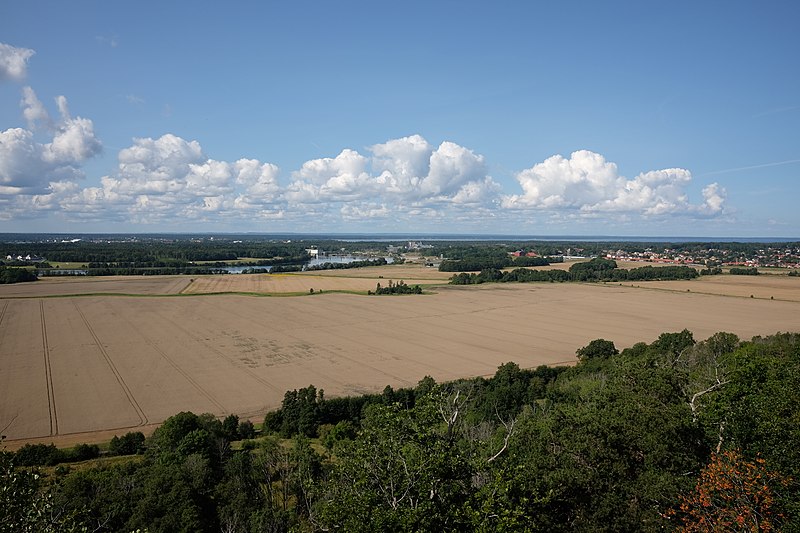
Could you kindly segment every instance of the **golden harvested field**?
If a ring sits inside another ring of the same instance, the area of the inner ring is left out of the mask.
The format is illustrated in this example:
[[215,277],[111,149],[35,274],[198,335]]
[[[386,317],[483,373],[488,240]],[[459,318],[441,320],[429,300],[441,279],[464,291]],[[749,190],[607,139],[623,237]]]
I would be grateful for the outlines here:
[[[380,391],[386,386],[411,386],[427,374],[441,380],[492,374],[503,362],[514,361],[524,367],[573,362],[576,349],[599,337],[613,340],[620,349],[639,341],[652,342],[661,332],[690,329],[699,341],[718,331],[731,331],[743,338],[783,331],[800,331],[800,278],[766,276],[750,277],[718,276],[686,282],[653,282],[636,287],[607,284],[495,284],[467,287],[440,286],[431,294],[419,296],[374,296],[334,293],[268,299],[246,295],[186,295],[195,290],[216,291],[217,280],[228,284],[226,291],[308,292],[308,288],[357,291],[373,288],[378,276],[394,277],[382,268],[309,275],[274,276],[274,287],[263,281],[264,275],[237,275],[190,278],[80,278],[0,287],[0,428],[11,448],[27,441],[71,443],[104,439],[136,428],[147,429],[182,410],[260,418],[266,410],[279,406],[285,391],[313,384],[331,396]],[[407,283],[431,283],[436,270],[402,265]],[[143,295],[84,295],[97,292]]]
[[675,291],[689,291],[698,293],[741,297],[770,298],[800,302],[800,278],[782,275],[737,276],[725,275],[723,276],[705,276],[689,281],[667,281],[638,283],[641,287]]
[[352,291],[365,293],[369,290],[375,290],[376,283],[380,282],[385,287],[391,279],[396,282],[402,279],[407,285],[439,283],[446,282],[448,278],[443,279],[406,279],[401,276],[393,277],[388,271],[382,280],[376,276],[350,277],[331,275],[324,275],[315,273],[300,273],[210,276],[197,277],[183,290],[183,294],[201,294],[237,292],[278,294],[283,293],[293,294],[298,293],[303,294],[308,293],[312,288],[315,292],[324,291]]
[[25,283],[6,285],[0,285],[0,298],[17,297],[32,297],[81,294],[134,294],[147,295],[176,294],[181,292],[190,282],[190,276],[110,276],[104,277],[67,276],[63,277],[44,277],[33,283]]
[[307,276],[338,277],[355,278],[385,279],[404,280],[407,284],[409,279],[423,280],[427,283],[439,281],[447,281],[455,273],[447,272],[439,272],[437,268],[425,267],[419,264],[404,264],[400,265],[390,265],[374,267],[367,267],[355,269],[344,269],[309,271],[297,274]]

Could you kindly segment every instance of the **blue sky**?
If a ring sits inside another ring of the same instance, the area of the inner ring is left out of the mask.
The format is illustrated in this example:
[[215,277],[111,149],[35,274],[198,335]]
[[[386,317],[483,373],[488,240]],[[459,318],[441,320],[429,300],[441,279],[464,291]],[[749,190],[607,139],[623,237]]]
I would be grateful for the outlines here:
[[0,231],[134,231],[377,232],[800,237],[800,61],[799,2],[302,2],[29,2],[0,4]]

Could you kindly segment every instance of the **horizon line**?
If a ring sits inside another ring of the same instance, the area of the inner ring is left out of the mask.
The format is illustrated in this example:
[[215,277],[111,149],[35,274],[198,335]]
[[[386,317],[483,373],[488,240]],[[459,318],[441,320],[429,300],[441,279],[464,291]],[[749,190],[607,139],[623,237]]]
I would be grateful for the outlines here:
[[739,236],[633,235],[575,234],[539,234],[483,233],[416,232],[297,232],[283,231],[273,232],[201,231],[197,232],[185,231],[163,231],[143,232],[139,231],[121,232],[92,232],[38,231],[36,232],[0,232],[0,235],[83,235],[93,236],[108,235],[118,236],[122,235],[139,236],[165,235],[188,236],[216,235],[233,236],[278,236],[327,237],[334,240],[338,237],[395,237],[399,240],[410,238],[433,238],[444,241],[446,236],[461,239],[469,238],[507,240],[545,240],[562,239],[576,240],[585,239],[611,241],[631,239],[679,240],[685,242],[704,242],[745,240],[753,242],[785,242],[800,241],[800,237],[758,236],[751,237]]

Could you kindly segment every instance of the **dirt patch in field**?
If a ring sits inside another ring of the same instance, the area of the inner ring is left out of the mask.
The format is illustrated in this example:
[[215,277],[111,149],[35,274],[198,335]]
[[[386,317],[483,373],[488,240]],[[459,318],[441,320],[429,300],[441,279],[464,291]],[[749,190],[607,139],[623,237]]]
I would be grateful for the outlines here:
[[[0,427],[14,445],[30,440],[74,443],[76,437],[88,441],[95,431],[102,440],[111,434],[149,428],[175,413],[186,410],[259,419],[268,410],[279,406],[285,391],[314,384],[330,397],[379,391],[386,386],[413,386],[427,374],[440,381],[494,373],[499,365],[512,360],[524,367],[574,362],[576,349],[599,337],[613,340],[620,349],[640,341],[651,342],[662,332],[689,329],[701,340],[718,331],[731,331],[743,338],[800,329],[800,302],[791,299],[792,289],[785,287],[784,298],[764,299],[721,295],[598,284],[492,284],[468,287],[442,286],[432,295],[374,297],[330,293],[311,297],[267,298],[231,295],[186,296],[175,298],[99,296],[0,300]],[[320,284],[318,276],[290,276]],[[740,291],[744,282],[736,278],[731,286]],[[240,276],[219,276],[224,281]]]

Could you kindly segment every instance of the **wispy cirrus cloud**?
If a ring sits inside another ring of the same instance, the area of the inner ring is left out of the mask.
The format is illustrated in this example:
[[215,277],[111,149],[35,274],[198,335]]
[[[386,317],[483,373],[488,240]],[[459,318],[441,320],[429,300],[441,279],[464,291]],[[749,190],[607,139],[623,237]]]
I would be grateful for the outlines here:
[[145,103],[144,99],[136,95],[132,94],[126,94],[124,97],[127,102],[134,105],[141,105]]
[[724,174],[770,167],[781,166],[800,163],[800,159],[790,159],[781,161],[745,166],[706,172],[699,176],[708,176]]
[[752,118],[761,118],[761,117],[792,112],[798,110],[800,110],[800,106],[796,105],[790,105],[771,109],[761,112],[752,115]]
[[95,40],[100,44],[108,46],[112,48],[117,48],[119,45],[119,37],[115,35],[107,36],[101,35],[97,35],[99,36],[95,36]]

